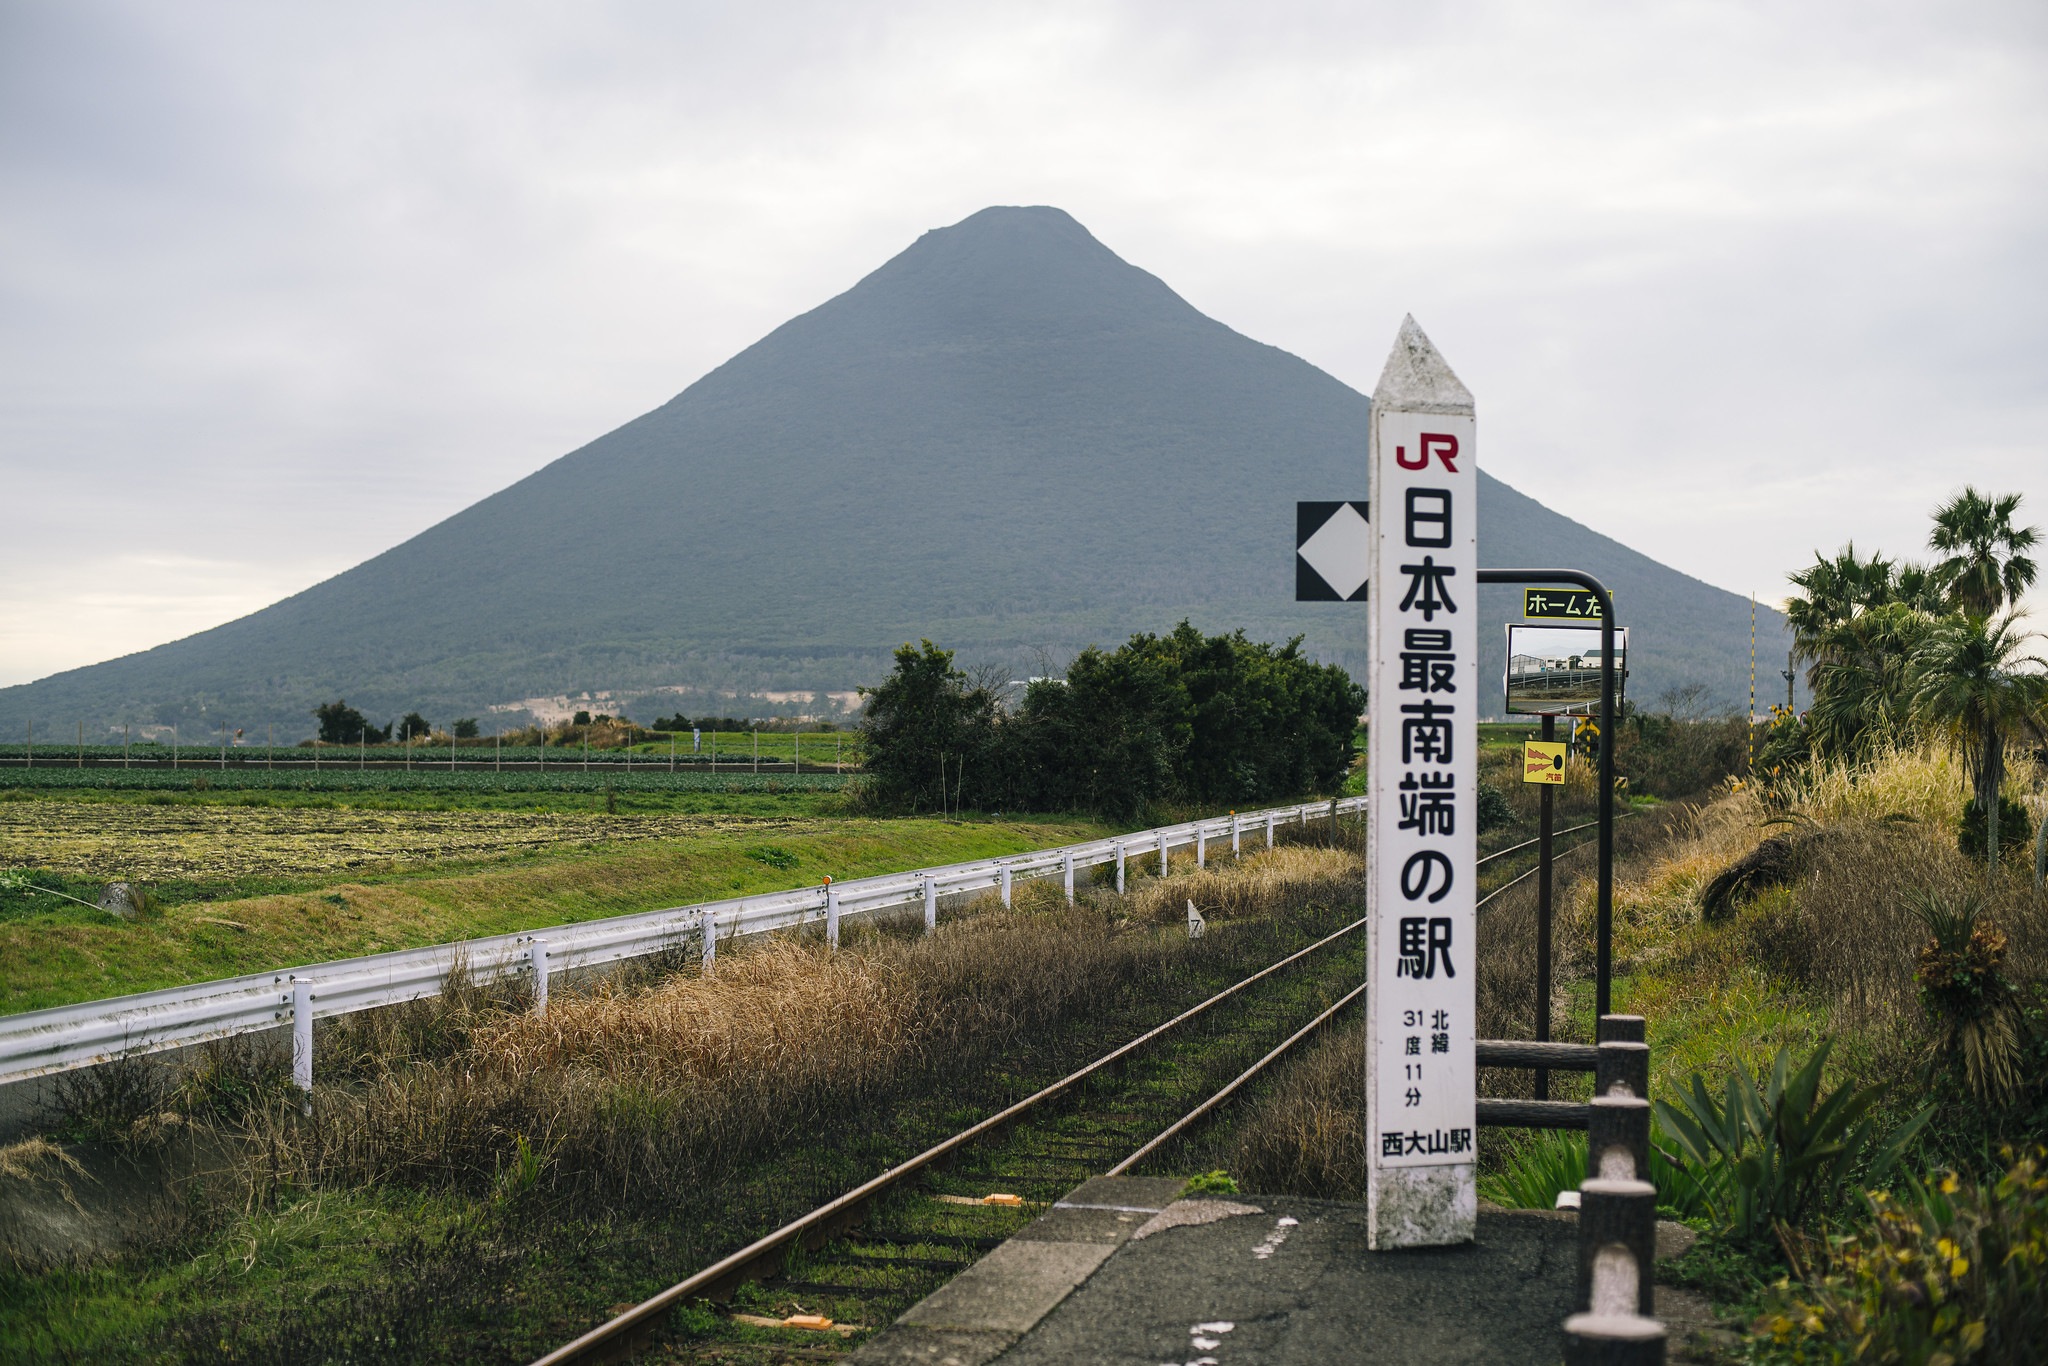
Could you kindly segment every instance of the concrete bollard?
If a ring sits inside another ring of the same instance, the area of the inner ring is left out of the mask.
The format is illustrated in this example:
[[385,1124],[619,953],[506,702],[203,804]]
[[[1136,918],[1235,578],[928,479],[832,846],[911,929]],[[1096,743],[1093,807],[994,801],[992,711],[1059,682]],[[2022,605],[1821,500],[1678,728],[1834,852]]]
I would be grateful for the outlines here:
[[1120,841],[1115,844],[1116,862],[1116,890],[1120,896],[1125,892],[1126,860],[1126,850],[1124,844]]
[[1597,1046],[1594,1095],[1624,1094],[1647,1100],[1649,1087],[1649,1047],[1643,1043],[1619,1040],[1607,1040]]
[[534,939],[529,942],[528,954],[533,975],[533,1012],[537,1017],[546,1015],[549,979],[547,940]]
[[1647,1100],[1632,1095],[1611,1094],[1593,1096],[1589,1109],[1587,1175],[1603,1179],[1628,1179],[1647,1180],[1651,1108]]
[[301,1091],[304,1112],[310,1114],[313,1082],[313,1040],[312,1036],[313,1004],[312,982],[295,976],[291,979],[293,1010],[292,1035],[293,1084]]
[[1639,1043],[1646,1044],[1646,1023],[1643,1016],[1633,1015],[1610,1014],[1601,1017],[1597,1025],[1596,1042],[1602,1043],[1611,1041]]
[[[1654,1313],[1653,1274],[1656,1190],[1645,1180],[1590,1177],[1582,1184],[1579,1220],[1579,1262],[1575,1303],[1578,1313],[1632,1313],[1648,1317]],[[1616,1280],[1616,1253],[1625,1255],[1634,1297],[1632,1305],[1620,1304],[1621,1283]],[[1607,1296],[1596,1304],[1594,1296],[1596,1266],[1605,1266]]]
[[936,932],[936,878],[931,875],[926,875],[923,880],[925,931],[928,937]]
[[1063,876],[1065,901],[1071,906],[1075,899],[1074,870],[1074,863],[1071,851],[1066,851],[1063,856]]
[[839,930],[840,912],[838,891],[828,878],[825,890],[826,894],[826,922],[828,946],[836,951],[839,944]]

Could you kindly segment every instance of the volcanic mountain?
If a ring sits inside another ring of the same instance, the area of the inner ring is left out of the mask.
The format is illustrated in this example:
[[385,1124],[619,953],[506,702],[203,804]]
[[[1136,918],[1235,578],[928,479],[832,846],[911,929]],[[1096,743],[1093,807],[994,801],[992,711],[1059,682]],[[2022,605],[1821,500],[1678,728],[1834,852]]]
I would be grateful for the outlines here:
[[[649,720],[658,712],[772,714],[761,694],[843,691],[883,675],[893,646],[922,637],[1014,671],[1181,620],[1275,640],[1302,633],[1315,655],[1360,671],[1364,622],[1353,605],[1294,602],[1294,500],[1364,497],[1367,398],[1308,363],[1211,320],[1054,207],[1000,207],[928,233],[843,294],[788,322],[663,404],[363,564],[249,616],[157,648],[0,691],[0,735],[150,723],[255,728],[276,723],[280,740],[310,733],[312,706],[341,695],[376,719],[417,708],[439,724],[456,715],[522,720],[519,698],[607,696],[593,708]],[[1481,563],[1577,565],[1604,577],[1632,630],[1632,697],[1695,681],[1732,703],[1747,686],[1749,604],[1595,533],[1482,474]],[[1763,658],[1783,658],[1782,619],[1760,612]],[[1481,608],[1499,622],[1519,599],[1506,589],[1482,593]],[[1501,676],[1501,633],[1487,630],[1489,677]]]

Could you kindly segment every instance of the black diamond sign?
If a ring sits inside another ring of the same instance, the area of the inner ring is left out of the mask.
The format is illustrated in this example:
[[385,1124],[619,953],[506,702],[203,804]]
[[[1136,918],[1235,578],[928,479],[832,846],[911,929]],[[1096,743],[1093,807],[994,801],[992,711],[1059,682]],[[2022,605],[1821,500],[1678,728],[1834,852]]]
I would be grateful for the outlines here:
[[1371,540],[1368,503],[1363,501],[1323,502],[1297,502],[1297,601],[1366,601],[1371,559]]

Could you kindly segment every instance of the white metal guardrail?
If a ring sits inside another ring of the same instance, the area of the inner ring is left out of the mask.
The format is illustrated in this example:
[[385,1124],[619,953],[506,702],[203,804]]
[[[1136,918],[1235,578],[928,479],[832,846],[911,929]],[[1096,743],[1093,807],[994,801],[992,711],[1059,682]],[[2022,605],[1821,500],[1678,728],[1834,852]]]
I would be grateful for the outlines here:
[[461,961],[483,977],[534,974],[536,1009],[545,1010],[548,975],[652,954],[696,941],[710,966],[719,942],[824,921],[828,940],[836,946],[841,918],[922,904],[929,930],[940,898],[999,890],[1007,904],[1013,881],[1060,874],[1071,899],[1075,870],[1115,864],[1121,890],[1126,859],[1193,847],[1202,862],[1212,842],[1262,837],[1269,846],[1277,828],[1364,811],[1365,797],[1353,797],[1208,819],[1048,850],[753,896],[279,970],[0,1017],[0,1084],[289,1024],[293,1029],[295,1079],[310,1091],[313,1020],[439,994],[449,971]]

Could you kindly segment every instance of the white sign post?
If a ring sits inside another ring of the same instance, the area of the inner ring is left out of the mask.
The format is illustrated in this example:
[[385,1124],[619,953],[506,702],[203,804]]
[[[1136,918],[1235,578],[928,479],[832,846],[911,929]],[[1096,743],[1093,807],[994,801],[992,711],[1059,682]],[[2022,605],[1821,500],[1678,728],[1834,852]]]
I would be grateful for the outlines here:
[[1478,670],[1475,423],[1473,399],[1411,317],[1405,318],[1373,397],[1369,447],[1373,556],[1369,601],[1369,1015],[1367,1052],[1368,1246],[1376,1250],[1466,1242],[1476,1231],[1475,1019],[1476,721],[1484,686]]

